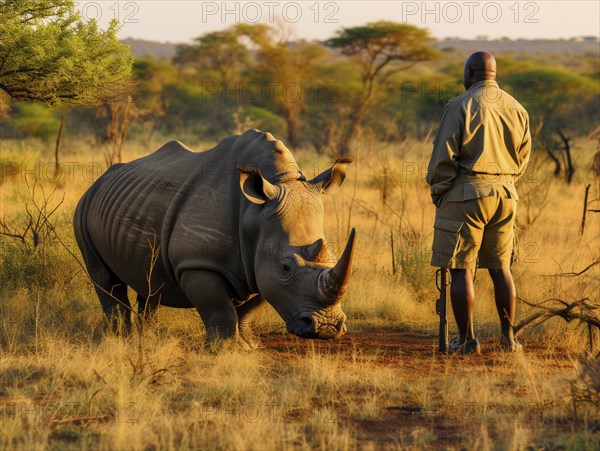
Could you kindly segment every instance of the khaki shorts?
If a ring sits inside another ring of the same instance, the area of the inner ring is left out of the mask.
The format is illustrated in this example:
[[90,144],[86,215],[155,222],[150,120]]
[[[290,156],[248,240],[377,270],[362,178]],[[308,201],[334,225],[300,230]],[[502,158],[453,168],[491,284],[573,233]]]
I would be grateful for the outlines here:
[[509,268],[513,251],[514,231],[514,226],[517,203],[515,199],[506,197],[494,190],[495,195],[458,202],[443,200],[436,212],[434,227],[433,253],[431,262],[431,266],[456,269],[472,269],[478,266],[482,268]]

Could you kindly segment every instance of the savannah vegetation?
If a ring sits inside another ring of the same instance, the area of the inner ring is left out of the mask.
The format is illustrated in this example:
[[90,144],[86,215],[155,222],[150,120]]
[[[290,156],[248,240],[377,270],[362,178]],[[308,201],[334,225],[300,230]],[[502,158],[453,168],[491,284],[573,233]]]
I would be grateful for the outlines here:
[[[497,54],[500,83],[530,110],[535,147],[529,170],[519,185],[518,259],[513,268],[519,294],[518,321],[542,311],[537,305],[556,307],[587,299],[563,319],[557,315],[519,330],[526,352],[514,355],[501,352],[491,284],[482,270],[477,277],[476,332],[482,344],[481,356],[443,356],[436,354],[435,269],[429,266],[434,210],[424,178],[433,135],[444,102],[459,92],[464,55],[452,49],[425,48],[423,61],[390,60],[378,73],[367,96],[368,60],[325,43],[299,41],[282,29],[243,26],[201,36],[193,44],[180,47],[175,59],[135,58],[125,92],[84,109],[74,101],[45,98],[17,100],[4,89],[1,106],[0,183],[0,449],[357,449],[439,448],[498,449],[598,449],[600,445],[600,367],[597,357],[600,333],[580,320],[598,321],[599,255],[599,174],[593,169],[598,142],[599,54]],[[359,230],[353,274],[344,303],[348,332],[340,341],[305,341],[287,334],[283,323],[269,306],[260,313],[256,327],[262,345],[251,353],[226,344],[217,354],[203,347],[204,328],[195,310],[161,309],[156,319],[123,338],[105,330],[101,308],[83,267],[71,227],[71,215],[80,196],[110,164],[146,155],[170,139],[179,139],[198,152],[212,147],[222,137],[253,127],[269,131],[289,145],[307,177],[315,175],[342,152],[354,158],[342,191],[325,199],[325,236],[334,247],[344,245],[351,226]],[[363,26],[373,39],[388,29],[400,40],[404,31],[390,23]],[[590,185],[585,228],[581,228],[584,191]],[[359,111],[361,116],[348,138],[347,129]],[[570,140],[568,155],[558,130]],[[353,34],[343,31],[328,44]],[[11,2],[0,2],[2,15]],[[38,80],[21,86],[39,88]]]

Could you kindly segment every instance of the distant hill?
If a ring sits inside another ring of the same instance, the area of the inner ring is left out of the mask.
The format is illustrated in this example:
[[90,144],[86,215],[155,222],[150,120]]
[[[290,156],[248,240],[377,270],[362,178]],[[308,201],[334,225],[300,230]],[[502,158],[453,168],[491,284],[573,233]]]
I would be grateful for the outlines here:
[[[587,37],[582,39],[556,40],[527,40],[523,39],[511,40],[506,39],[498,40],[470,40],[450,38],[438,41],[435,46],[443,50],[455,50],[467,53],[478,50],[487,50],[492,52],[531,53],[578,53],[599,52],[600,44],[596,37]],[[138,57],[145,56],[151,56],[170,59],[175,55],[177,43],[166,43],[160,42],[128,38],[120,41],[123,43],[129,45],[134,56]]]
[[600,43],[596,37],[585,37],[587,38],[563,40],[529,40],[521,39],[511,40],[507,39],[495,40],[470,40],[450,38],[436,42],[436,46],[443,50],[455,50],[467,53],[479,50],[485,50],[498,53],[577,53],[599,52],[600,48]]
[[120,42],[129,46],[134,57],[153,56],[159,58],[166,58],[170,59],[175,56],[177,43],[166,43],[155,41],[143,40],[139,39],[127,38],[120,41]]

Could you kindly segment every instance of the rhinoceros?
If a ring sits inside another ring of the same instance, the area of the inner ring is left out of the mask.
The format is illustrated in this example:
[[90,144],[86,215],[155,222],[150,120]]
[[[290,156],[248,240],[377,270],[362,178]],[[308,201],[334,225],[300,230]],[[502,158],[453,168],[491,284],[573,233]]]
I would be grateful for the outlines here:
[[158,305],[182,308],[196,308],[205,326],[208,342],[222,338],[241,338],[243,342],[254,348],[250,325],[254,312],[267,301],[283,319],[289,332],[300,337],[330,339],[345,334],[345,317],[340,304],[350,277],[355,233],[353,228],[340,259],[336,263],[324,238],[322,194],[334,192],[344,181],[348,160],[342,159],[309,181],[304,176],[289,149],[269,133],[250,130],[224,139],[215,147],[204,152],[194,152],[178,141],[170,141],[152,154],[125,164],[115,164],[93,183],[80,200],[74,214],[75,236],[109,325],[131,327],[131,306],[127,294],[128,286],[136,292],[139,313],[154,311]]

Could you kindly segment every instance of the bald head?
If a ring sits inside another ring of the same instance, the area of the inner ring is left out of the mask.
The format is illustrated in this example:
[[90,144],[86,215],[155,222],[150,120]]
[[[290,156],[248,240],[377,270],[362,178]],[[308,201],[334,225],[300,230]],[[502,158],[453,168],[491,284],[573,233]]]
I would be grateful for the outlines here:
[[483,80],[495,80],[496,76],[496,61],[494,57],[491,53],[484,51],[479,51],[470,55],[465,62],[464,67],[464,83],[466,90],[473,84]]

